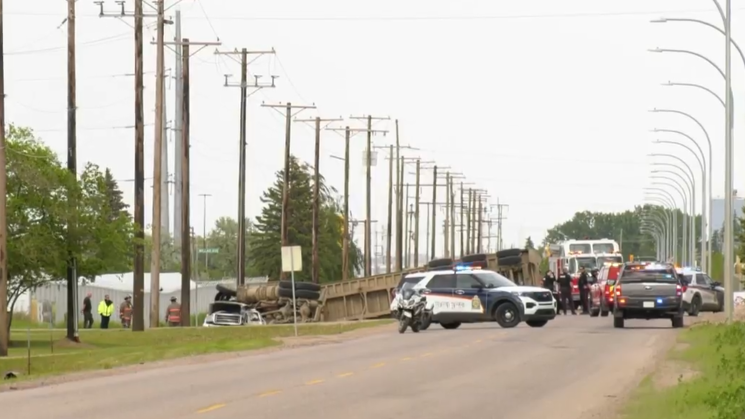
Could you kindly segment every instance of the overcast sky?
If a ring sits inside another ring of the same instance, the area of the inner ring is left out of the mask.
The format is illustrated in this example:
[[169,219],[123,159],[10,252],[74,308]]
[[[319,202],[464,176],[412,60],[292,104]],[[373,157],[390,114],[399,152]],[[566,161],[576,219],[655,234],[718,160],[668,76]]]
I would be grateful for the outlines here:
[[[686,17],[722,24],[711,0],[537,0],[518,2],[474,0],[285,1],[185,0],[178,5],[183,13],[183,36],[199,41],[222,40],[225,48],[276,49],[276,56],[261,58],[249,69],[253,74],[279,75],[276,89],[260,91],[249,99],[247,213],[253,217],[261,211],[260,195],[272,182],[283,160],[284,120],[274,111],[260,107],[261,102],[317,103],[318,111],[305,111],[303,117],[332,117],[369,114],[400,119],[401,141],[422,150],[405,152],[452,168],[491,193],[491,202],[509,204],[503,230],[505,245],[520,244],[530,235],[538,243],[549,228],[570,218],[577,211],[621,211],[642,203],[653,152],[678,154],[700,174],[695,158],[682,147],[651,144],[656,139],[689,141],[678,135],[649,133],[652,128],[683,130],[698,140],[706,153],[706,141],[698,126],[681,116],[647,113],[653,107],[689,112],[706,125],[714,146],[714,196],[723,195],[723,108],[710,94],[692,88],[659,86],[667,81],[703,84],[723,96],[724,81],[717,71],[703,60],[680,54],[652,54],[647,48],[691,49],[724,66],[724,37],[711,28],[689,23],[651,24],[649,20],[661,17]],[[93,1],[78,1],[78,159],[81,170],[88,161],[110,168],[119,180],[134,178],[133,130],[120,127],[133,125],[133,78],[121,75],[133,72],[133,38],[130,20],[100,19]],[[5,0],[6,121],[31,128],[64,159],[65,154],[66,58],[65,0]],[[237,214],[239,89],[222,87],[224,73],[240,74],[239,65],[226,58],[217,59],[210,47],[192,58],[192,223],[201,233],[203,212],[200,193],[209,193],[207,221]],[[146,177],[152,177],[155,49],[148,42],[155,36],[152,18],[147,22],[145,58],[145,145]],[[331,185],[343,190],[343,163],[328,157],[343,154],[343,138],[333,132],[323,133],[321,170]],[[356,218],[364,218],[363,135],[353,139],[351,205]],[[374,171],[373,216],[383,227],[387,210],[387,164],[381,153]],[[303,124],[293,124],[292,153],[312,163],[313,131]],[[733,48],[734,96],[742,99],[744,66]],[[744,1],[734,0],[734,39],[742,39]],[[743,190],[743,147],[736,147],[735,189]],[[151,222],[151,182],[146,183],[146,224]],[[127,203],[133,204],[133,184],[121,181]],[[375,146],[392,144],[394,135],[375,137]],[[168,84],[168,109],[173,119],[173,82]],[[393,123],[381,122],[375,128],[394,130]],[[167,67],[173,67],[174,55],[167,50]],[[743,117],[737,116],[736,130],[743,127]],[[173,39],[173,27],[169,27],[165,38]],[[117,10],[113,1],[106,2],[108,10]],[[423,190],[429,202],[432,189]]]

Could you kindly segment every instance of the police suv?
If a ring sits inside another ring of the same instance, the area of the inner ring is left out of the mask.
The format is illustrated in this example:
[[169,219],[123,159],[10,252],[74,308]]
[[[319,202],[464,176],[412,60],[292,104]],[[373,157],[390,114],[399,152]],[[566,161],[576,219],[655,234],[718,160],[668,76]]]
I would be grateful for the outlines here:
[[[463,323],[474,323],[496,321],[503,329],[517,326],[522,320],[532,327],[542,327],[556,317],[557,304],[550,291],[543,288],[517,285],[505,277],[492,271],[468,267],[454,269],[440,270],[408,274],[403,277],[399,288],[405,284],[414,284],[414,289],[421,289],[427,299],[427,309],[431,316],[431,323],[439,323],[444,329],[456,329]],[[391,313],[396,311],[398,304],[398,295],[391,303]]]

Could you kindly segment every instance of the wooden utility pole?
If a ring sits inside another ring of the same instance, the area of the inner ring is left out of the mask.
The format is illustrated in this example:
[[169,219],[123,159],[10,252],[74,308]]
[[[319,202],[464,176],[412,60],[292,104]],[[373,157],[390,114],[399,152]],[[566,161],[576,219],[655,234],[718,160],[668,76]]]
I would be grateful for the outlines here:
[[453,176],[450,179],[450,184],[449,188],[450,192],[449,196],[450,198],[450,235],[451,244],[450,245],[452,256],[455,259],[456,255],[455,247],[456,249],[455,230],[456,223],[455,216],[455,193],[454,189]]
[[[236,282],[238,286],[245,284],[246,232],[245,198],[246,192],[246,156],[247,140],[246,136],[247,114],[247,100],[251,95],[264,88],[274,88],[276,76],[271,76],[271,83],[258,83],[261,76],[255,75],[253,83],[248,83],[248,72],[249,56],[256,55],[275,54],[275,50],[259,51],[252,51],[245,48],[240,50],[226,51],[215,51],[215,55],[227,56],[235,60],[235,56],[240,56],[241,80],[237,85],[227,82],[231,75],[225,74],[224,87],[240,87],[239,152],[238,206],[237,215],[238,230],[236,248],[237,253],[236,262]],[[248,91],[249,88],[253,89],[249,95]]]
[[344,167],[344,204],[343,245],[343,268],[342,279],[347,281],[349,273],[349,247],[350,243],[349,226],[349,184],[350,134],[350,129],[348,125],[345,129],[345,144]]
[[414,213],[415,211],[414,220],[414,266],[417,267],[419,266],[419,235],[420,213],[420,175],[421,163],[420,159],[416,159],[415,198],[415,204]]
[[437,235],[436,222],[436,212],[437,204],[436,206],[437,198],[437,165],[435,165],[433,169],[433,182],[432,209],[432,219],[431,221],[432,225],[431,230],[432,228],[431,254],[431,258],[434,259],[436,254],[436,239]]
[[[68,32],[67,61],[67,169],[77,181],[77,150],[76,127],[76,59],[75,41],[76,29],[76,9],[74,0],[68,0],[67,28]],[[67,281],[67,325],[67,339],[79,342],[78,327],[78,302],[76,260],[72,252],[77,236],[77,220],[75,209],[68,220],[68,235],[67,240],[68,244]],[[71,200],[70,205],[74,210],[77,206],[77,201],[74,196],[70,196]],[[5,129],[3,124],[0,129]]]
[[465,217],[464,217],[466,206],[465,208],[464,195],[464,187],[463,182],[461,182],[460,189],[460,249],[460,256],[461,258],[466,255],[466,252],[464,238],[464,221]]
[[482,207],[482,202],[479,198],[478,207],[477,232],[477,253],[482,253],[482,216],[483,212]]
[[181,196],[182,202],[181,225],[181,315],[181,326],[190,326],[190,317],[191,253],[190,212],[190,163],[189,159],[190,137],[190,84],[189,61],[190,55],[188,39],[184,39],[184,45],[182,45],[182,116],[183,120],[181,128],[182,134],[181,143],[182,158],[181,173],[182,181]]
[[405,241],[404,246],[404,250],[405,254],[404,259],[404,267],[405,269],[410,267],[411,234],[410,220],[410,214],[409,193],[408,195],[410,185],[408,183],[404,185],[403,192],[404,190],[405,203],[404,207],[405,209],[404,232]]
[[389,151],[389,180],[388,203],[388,221],[387,226],[386,249],[386,273],[391,273],[392,263],[391,259],[392,257],[392,242],[393,202],[394,170],[393,172],[394,164],[393,151],[393,147],[391,144]]
[[400,154],[400,148],[399,125],[398,120],[395,121],[396,139],[396,183],[397,187],[396,192],[396,263],[396,272],[401,272],[403,265],[403,227],[402,216],[403,196],[401,188],[403,181],[404,162]]
[[7,176],[6,153],[5,121],[4,64],[4,27],[3,0],[0,0],[0,357],[8,357],[9,341],[8,314],[7,306],[8,286],[7,257]]
[[450,171],[446,172],[445,185],[445,205],[444,228],[444,257],[451,257],[450,253],[450,249],[449,226],[450,222],[449,217],[450,213],[449,209],[450,205]]
[[469,255],[473,253],[472,236],[472,217],[473,197],[473,190],[469,187],[468,194],[468,204],[465,209],[466,213],[466,222],[467,226],[466,231],[466,254]]
[[296,119],[295,122],[314,122],[315,126],[315,145],[314,168],[313,202],[312,215],[312,282],[318,284],[319,280],[320,265],[318,239],[319,237],[319,227],[320,223],[319,219],[320,209],[320,154],[321,124],[323,122],[343,121],[343,118],[331,119],[323,119],[317,117],[311,120],[300,120]]
[[165,0],[156,0],[157,15],[156,40],[156,72],[154,154],[152,218],[151,236],[152,242],[150,276],[150,305],[150,327],[155,328],[159,326],[159,317],[160,283],[159,279],[162,242],[161,238],[162,198],[162,169],[163,128],[164,120],[163,116],[164,94],[164,47],[165,11],[164,6]]
[[[289,199],[290,190],[291,136],[292,118],[299,113],[307,109],[315,109],[316,105],[294,105],[290,102],[285,103],[271,104],[262,103],[261,107],[267,107],[276,110],[285,117],[285,139],[284,162],[283,179],[282,202],[281,225],[281,246],[290,246],[289,231],[289,208],[290,204]],[[280,272],[280,279],[285,279],[285,272]],[[284,113],[279,109],[284,108]],[[293,113],[296,108],[297,112]]]
[[[135,68],[134,72],[135,88],[134,142],[135,146],[134,214],[135,232],[133,274],[133,310],[132,331],[144,331],[144,213],[144,106],[143,93],[144,89],[143,72],[144,65],[143,58],[143,21],[145,17],[158,17],[152,14],[145,14],[143,10],[143,0],[134,0],[134,12],[126,12],[124,2],[118,3],[121,10],[117,13],[104,13],[103,1],[94,2],[99,5],[99,17],[119,18],[130,17],[134,18],[135,46]],[[158,223],[159,219],[153,222]]]

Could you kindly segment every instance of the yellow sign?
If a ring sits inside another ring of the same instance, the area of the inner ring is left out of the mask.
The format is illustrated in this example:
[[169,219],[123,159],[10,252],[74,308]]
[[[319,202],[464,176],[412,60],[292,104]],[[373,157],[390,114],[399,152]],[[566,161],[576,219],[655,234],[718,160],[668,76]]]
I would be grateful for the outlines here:
[[481,302],[477,294],[472,300],[472,308],[475,310],[480,310],[482,306],[481,307]]

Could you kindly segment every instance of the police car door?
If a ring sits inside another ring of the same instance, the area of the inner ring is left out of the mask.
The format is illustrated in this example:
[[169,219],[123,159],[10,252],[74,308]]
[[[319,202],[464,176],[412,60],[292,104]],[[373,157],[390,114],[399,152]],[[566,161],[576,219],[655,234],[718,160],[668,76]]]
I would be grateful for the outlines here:
[[472,321],[481,320],[484,316],[484,306],[488,305],[485,289],[482,283],[469,273],[458,273],[456,276],[456,286],[454,292],[454,297],[464,300],[465,304],[463,311],[466,318]]
[[702,298],[703,308],[707,309],[711,309],[718,306],[717,298],[716,293],[712,285],[713,281],[705,274],[701,273],[698,273],[695,275],[697,287]]
[[443,273],[433,276],[428,282],[426,287],[429,291],[427,294],[427,300],[432,303],[433,316],[437,321],[446,320],[457,316],[460,310],[459,306],[464,304],[462,299],[457,299],[453,298],[454,294],[453,292],[456,284],[454,273]]

